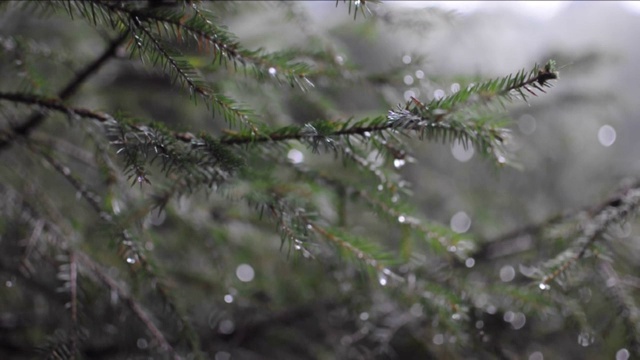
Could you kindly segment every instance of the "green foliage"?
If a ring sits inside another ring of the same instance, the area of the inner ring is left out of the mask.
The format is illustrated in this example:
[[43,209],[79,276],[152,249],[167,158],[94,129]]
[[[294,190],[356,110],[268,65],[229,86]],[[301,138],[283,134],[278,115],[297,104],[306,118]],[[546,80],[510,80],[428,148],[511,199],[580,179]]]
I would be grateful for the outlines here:
[[[539,328],[550,315],[562,317],[570,327],[592,334],[589,306],[576,301],[576,293],[594,280],[587,261],[596,262],[603,296],[612,299],[624,323],[625,345],[637,352],[640,343],[639,314],[629,289],[611,281],[620,278],[614,259],[619,255],[604,245],[638,214],[638,183],[590,211],[555,217],[500,240],[505,242],[525,233],[541,243],[557,243],[553,253],[528,254],[531,263],[512,284],[494,283],[486,275],[494,270],[488,248],[501,241],[487,242],[422,214],[402,167],[414,161],[414,141],[471,146],[494,166],[510,165],[512,140],[506,111],[511,103],[540,95],[559,77],[553,61],[495,79],[468,84],[453,93],[422,101],[411,95],[404,104],[387,104],[383,92],[397,92],[404,66],[372,73],[315,38],[298,47],[278,51],[250,50],[224,23],[242,6],[196,1],[89,1],[11,3],[0,8],[30,19],[32,15],[19,9],[38,7],[61,24],[81,18],[109,42],[93,61],[57,52],[47,36],[37,41],[15,28],[0,38],[0,45],[11,50],[0,55],[1,62],[22,61],[18,68],[0,69],[0,76],[22,77],[25,81],[0,88],[0,150],[7,160],[0,167],[0,270],[12,277],[0,291],[9,312],[28,312],[46,303],[57,323],[39,323],[46,316],[37,313],[33,332],[15,327],[16,337],[6,343],[23,352],[39,347],[51,358],[131,357],[216,358],[230,354],[240,359],[249,350],[271,358],[386,358],[411,349],[398,334],[409,331],[421,357],[505,357],[508,331],[489,322],[522,316]],[[184,110],[139,81],[142,73],[168,88],[186,89],[194,103]],[[152,99],[156,105],[142,114],[131,114],[118,92],[130,86],[137,90],[136,101]],[[112,59],[118,59],[104,83],[106,94],[87,85],[76,100],[71,97]],[[356,22],[377,16],[368,6],[371,1],[342,1]],[[48,60],[58,69],[88,62],[83,71],[44,76],[39,64]],[[376,109],[359,112],[345,105],[369,90]],[[97,35],[76,38],[97,46]],[[142,71],[160,67],[164,76]],[[39,300],[21,304],[35,294]],[[19,277],[18,290],[9,289]]]

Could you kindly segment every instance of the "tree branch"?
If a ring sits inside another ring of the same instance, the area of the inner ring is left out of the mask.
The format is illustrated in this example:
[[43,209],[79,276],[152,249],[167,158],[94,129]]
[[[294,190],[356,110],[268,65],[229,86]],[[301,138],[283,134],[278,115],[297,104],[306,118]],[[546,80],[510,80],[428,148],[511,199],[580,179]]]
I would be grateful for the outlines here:
[[[87,66],[58,93],[59,100],[63,101],[74,95],[82,84],[92,75],[98,71],[109,59],[115,55],[117,49],[124,41],[129,36],[127,31],[111,42],[102,55]],[[15,138],[20,137],[26,137],[45,120],[46,115],[41,113],[37,113],[30,116],[26,121],[19,125],[13,127],[7,132],[3,138],[0,138],[0,151],[8,147]]]

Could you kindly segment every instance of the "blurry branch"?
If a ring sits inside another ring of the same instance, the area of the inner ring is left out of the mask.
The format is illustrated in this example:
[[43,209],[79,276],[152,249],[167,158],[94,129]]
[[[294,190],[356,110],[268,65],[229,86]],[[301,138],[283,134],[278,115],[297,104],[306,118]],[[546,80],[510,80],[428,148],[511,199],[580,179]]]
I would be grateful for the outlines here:
[[128,46],[133,54],[138,53],[143,61],[146,57],[155,65],[159,63],[176,81],[188,88],[192,96],[197,94],[222,115],[232,125],[239,121],[256,133],[258,129],[254,126],[255,117],[252,111],[245,106],[238,104],[226,96],[215,92],[210,85],[173,44],[163,40],[162,37],[169,37],[176,42],[196,46],[199,52],[213,54],[213,62],[224,63],[231,61],[236,69],[238,64],[253,71],[253,76],[259,80],[269,78],[287,82],[292,86],[296,85],[303,90],[313,85],[305,76],[311,71],[307,64],[293,61],[292,53],[276,53],[268,54],[261,50],[251,51],[243,48],[233,35],[225,29],[215,24],[218,20],[196,2],[191,3],[189,7],[170,7],[148,8],[141,7],[139,2],[112,2],[93,0],[91,1],[67,1],[53,2],[64,7],[72,17],[75,12],[84,17],[93,25],[106,24],[120,31],[125,27],[133,36]]
[[[195,332],[186,318],[176,304],[176,301],[170,292],[165,280],[156,273],[157,266],[153,263],[151,259],[144,254],[142,247],[138,245],[130,231],[121,224],[106,211],[102,209],[100,197],[93,192],[78,178],[72,174],[70,169],[64,165],[46,150],[29,141],[28,147],[31,151],[45,159],[50,165],[66,179],[91,206],[99,215],[101,219],[114,228],[113,230],[118,238],[118,254],[127,265],[128,269],[134,273],[141,269],[154,285],[154,289],[160,296],[171,310],[179,319],[182,329],[188,337],[192,350],[196,351],[199,347]],[[148,213],[149,207],[141,210],[144,214]]]
[[154,323],[143,307],[131,296],[95,262],[87,255],[80,251],[76,251],[76,256],[79,263],[89,270],[112,291],[116,293],[120,299],[124,301],[134,314],[145,326],[158,343],[162,351],[167,352],[176,360],[181,358],[165,337],[160,329]]
[[[635,180],[628,184],[624,185],[612,196],[594,205],[590,205],[573,211],[566,211],[560,214],[554,215],[538,223],[528,225],[518,228],[492,239],[483,241],[479,246],[478,250],[472,256],[477,259],[491,259],[503,256],[510,256],[520,252],[529,250],[531,246],[521,247],[516,244],[525,236],[539,237],[551,227],[576,218],[581,214],[586,214],[592,218],[606,209],[610,207],[615,208],[621,205],[628,191],[635,189],[640,189],[640,180]],[[512,247],[513,251],[505,250]]]
[[599,266],[600,274],[605,284],[605,288],[608,289],[607,294],[611,299],[618,311],[619,318],[621,318],[626,330],[627,340],[630,346],[631,353],[635,355],[640,355],[640,311],[635,303],[633,298],[628,292],[618,274],[610,263],[606,261],[600,261]]
[[[71,80],[58,94],[58,98],[62,101],[66,100],[75,94],[81,85],[92,75],[96,72],[112,57],[116,54],[116,50],[124,41],[128,37],[128,33],[123,33],[118,38],[114,39],[101,55],[98,58],[88,65]],[[5,148],[17,137],[24,137],[29,135],[31,131],[41,124],[46,117],[43,113],[34,114],[25,121],[18,125],[11,128],[9,132],[4,132],[0,138],[0,151]]]

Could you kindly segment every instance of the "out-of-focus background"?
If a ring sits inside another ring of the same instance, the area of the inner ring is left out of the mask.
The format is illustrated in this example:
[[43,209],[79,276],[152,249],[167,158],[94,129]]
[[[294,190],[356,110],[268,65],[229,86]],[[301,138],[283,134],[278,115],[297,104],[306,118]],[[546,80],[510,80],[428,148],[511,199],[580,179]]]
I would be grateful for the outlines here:
[[[640,70],[640,13],[635,2],[403,2],[366,3],[371,12],[348,12],[346,3],[329,1],[235,2],[211,2],[213,11],[246,48],[322,50],[328,56],[318,63],[336,62],[345,82],[325,75],[314,78],[315,87],[304,93],[273,81],[257,81],[234,70],[210,64],[201,53],[187,53],[219,91],[252,107],[264,122],[275,127],[319,120],[376,117],[414,97],[423,103],[450,94],[471,83],[504,76],[555,59],[560,79],[544,94],[493,108],[508,116],[514,165],[499,168],[469,147],[408,139],[413,160],[396,166],[411,185],[408,200],[417,206],[417,217],[436,220],[475,242],[459,264],[416,244],[408,265],[397,269],[415,285],[454,284],[455,291],[411,293],[410,287],[384,288],[362,275],[365,271],[319,247],[317,260],[283,247],[273,222],[258,216],[242,201],[230,201],[239,193],[182,196],[161,213],[144,217],[140,242],[162,266],[202,340],[202,348],[215,359],[386,358],[471,358],[478,343],[486,354],[528,360],[567,358],[628,360],[630,351],[618,316],[607,293],[590,284],[598,279],[591,261],[578,269],[578,286],[565,288],[554,282],[545,296],[523,294],[518,289],[537,289],[529,277],[534,267],[570,246],[573,239],[504,238],[504,234],[562,213],[602,203],[614,191],[640,175]],[[20,91],[16,84],[28,83],[28,90],[50,95],[103,48],[109,31],[95,29],[82,20],[70,21],[64,11],[38,16],[10,6],[0,17],[0,48],[6,52],[0,64],[2,92]],[[153,119],[176,131],[205,131],[218,136],[226,125],[201,104],[196,105],[161,72],[123,54],[88,81],[71,103],[89,109],[128,113],[140,119]],[[99,218],[64,180],[16,146],[0,153],[1,177],[8,187],[42,189],[77,236],[77,244],[103,262],[109,273],[144,287],[147,280],[131,279]],[[34,285],[7,266],[3,271],[0,307],[1,343],[7,352],[41,342],[68,321],[66,294],[56,293],[55,266],[40,261],[35,265],[44,280]],[[116,296],[106,296],[101,286],[87,287],[88,349],[105,358],[134,354],[147,357],[151,339]],[[101,190],[102,173],[91,167],[93,148],[81,126],[65,126],[63,116],[50,120],[33,136],[44,142],[60,136],[61,153],[70,154],[70,169]],[[397,253],[403,236],[395,223],[381,220],[354,200],[346,207],[348,230]],[[631,297],[637,299],[640,244],[637,226],[630,224],[605,246],[627,276]],[[289,160],[355,181],[364,175],[354,166],[337,161],[332,154],[317,154],[295,142]],[[114,214],[129,211],[149,194],[145,186],[130,188],[127,183],[110,193]],[[468,315],[477,317],[459,326],[452,307],[445,310],[449,296],[475,305]],[[23,250],[9,238],[28,237],[29,228],[0,238],[10,261]],[[330,221],[336,220],[335,198],[318,196],[320,214]],[[157,315],[166,311],[151,288],[136,292]],[[13,39],[38,39],[30,49],[36,60],[27,64]],[[3,126],[26,115],[25,109],[4,108]],[[463,340],[475,344],[464,354],[457,347]],[[158,316],[167,329],[172,329],[173,318]],[[279,175],[291,182],[300,181],[285,170]],[[166,181],[157,170],[152,185]],[[379,167],[374,152],[367,160]],[[27,194],[41,204],[37,191]]]
[[[640,92],[640,49],[637,45],[637,36],[640,32],[640,7],[637,2],[558,1],[540,2],[463,2],[397,1],[371,6],[379,11],[380,22],[389,26],[378,33],[375,44],[359,38],[344,38],[344,51],[355,60],[371,67],[393,66],[402,61],[409,64],[412,55],[423,56],[425,65],[419,69],[406,72],[404,93],[389,93],[389,103],[405,101],[410,95],[426,101],[442,90],[448,95],[456,85],[455,76],[499,77],[554,58],[560,69],[560,79],[548,95],[508,107],[513,119],[513,150],[522,169],[507,168],[496,174],[477,156],[457,146],[446,150],[437,145],[420,145],[416,155],[420,164],[407,167],[407,172],[415,186],[416,196],[424,201],[424,210],[443,221],[462,210],[472,219],[472,230],[490,237],[520,224],[539,221],[557,212],[587,205],[611,192],[628,177],[637,176],[640,164],[639,121],[640,103],[636,98]],[[348,26],[352,18],[334,13],[325,3],[306,2],[314,27]],[[407,17],[395,18],[391,14],[403,13]],[[384,41],[385,37],[402,40]],[[417,25],[421,19],[428,24]]]

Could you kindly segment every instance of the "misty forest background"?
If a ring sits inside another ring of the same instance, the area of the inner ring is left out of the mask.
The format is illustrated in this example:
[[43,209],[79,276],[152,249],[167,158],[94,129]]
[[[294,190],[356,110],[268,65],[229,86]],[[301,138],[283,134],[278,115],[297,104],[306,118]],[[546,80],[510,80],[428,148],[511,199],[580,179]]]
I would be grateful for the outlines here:
[[[119,1],[0,3],[0,359],[49,358],[126,359],[149,358],[272,359],[629,359],[640,355],[640,313],[637,307],[640,285],[640,241],[635,213],[640,199],[640,100],[639,16],[616,3],[573,2],[545,21],[497,8],[461,14],[432,7],[410,8],[387,2],[239,2],[125,1],[130,23],[112,25],[105,19],[121,5]],[[447,131],[421,138],[412,124],[390,131],[364,131],[358,136],[336,136],[336,122],[380,119],[376,126],[384,125],[408,108],[434,126],[486,116],[478,129],[509,128],[503,153],[483,154],[473,136]],[[489,94],[490,103],[475,107],[462,102],[440,119],[436,108],[422,107],[479,83],[532,69],[534,77],[551,58],[556,62],[560,78],[543,83],[554,87],[506,96]],[[182,27],[194,9],[211,12],[207,18],[236,37],[193,40]],[[154,54],[151,41],[138,49],[126,26],[165,37],[158,47],[173,50]],[[108,58],[65,94],[62,90],[103,53]],[[216,158],[213,163],[190,158],[181,141]],[[237,48],[263,51],[244,54],[216,46],[237,38]],[[151,160],[161,146],[174,161]],[[283,129],[267,141],[254,140],[271,129]],[[37,125],[22,132],[21,125],[38,117]],[[182,66],[195,72],[184,78],[177,70]],[[222,100],[207,104],[214,91]],[[165,19],[179,25],[162,29]],[[189,84],[190,75],[203,83]]]

